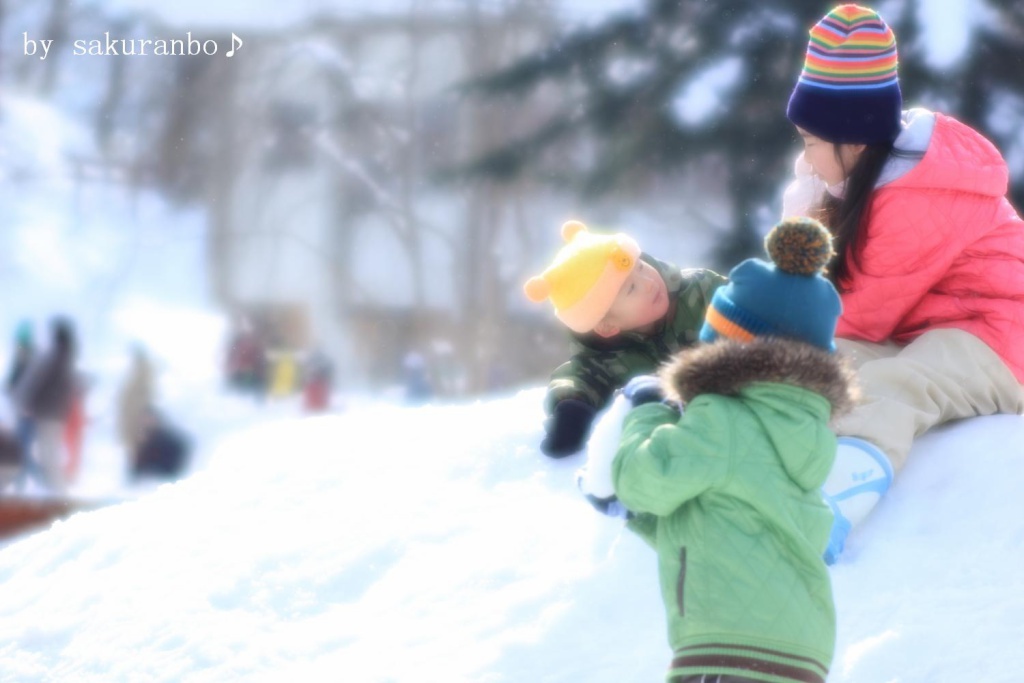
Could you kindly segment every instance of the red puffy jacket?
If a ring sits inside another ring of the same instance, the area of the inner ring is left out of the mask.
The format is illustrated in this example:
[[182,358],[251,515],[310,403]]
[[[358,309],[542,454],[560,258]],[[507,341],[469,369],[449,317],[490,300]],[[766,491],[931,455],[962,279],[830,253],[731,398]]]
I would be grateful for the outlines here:
[[869,208],[866,240],[858,262],[850,262],[850,278],[844,282],[849,291],[842,296],[844,310],[835,336],[879,342],[890,340],[905,345],[928,330],[940,328],[960,328],[977,336],[997,352],[1019,380],[1024,383],[1024,223],[1007,199],[1008,167],[996,148],[976,131],[950,117],[937,113],[934,130],[924,158],[907,174],[875,190]]

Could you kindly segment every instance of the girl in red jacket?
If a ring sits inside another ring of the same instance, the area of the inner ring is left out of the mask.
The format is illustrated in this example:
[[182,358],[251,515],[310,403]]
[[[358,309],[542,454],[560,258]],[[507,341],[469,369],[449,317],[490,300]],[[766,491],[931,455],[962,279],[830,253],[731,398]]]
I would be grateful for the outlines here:
[[1021,413],[1024,401],[1024,224],[1007,199],[1008,169],[998,150],[979,133],[951,117],[921,109],[902,110],[895,35],[875,11],[855,5],[841,5],[812,27],[804,68],[789,101],[787,114],[805,143],[797,165],[797,178],[785,193],[783,214],[817,216],[833,232],[837,255],[829,275],[840,291],[844,310],[837,327],[837,344],[856,366],[864,397],[857,409],[834,425],[841,438],[836,463],[824,490],[836,516],[827,559],[834,562],[851,527],[867,515],[906,460],[913,439],[934,426],[958,418],[999,413]]

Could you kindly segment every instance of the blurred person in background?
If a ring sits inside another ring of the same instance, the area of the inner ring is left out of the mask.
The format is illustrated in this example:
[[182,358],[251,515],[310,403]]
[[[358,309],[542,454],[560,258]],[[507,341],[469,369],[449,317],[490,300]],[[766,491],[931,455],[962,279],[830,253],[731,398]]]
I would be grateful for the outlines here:
[[303,402],[305,411],[311,413],[321,412],[329,410],[334,370],[332,361],[320,347],[315,346],[310,352],[305,360],[303,367]]
[[[51,324],[51,342],[48,351],[33,362],[24,372],[15,389],[15,398],[18,409],[34,421],[36,430],[36,455],[42,482],[48,489],[59,494],[64,492],[65,486],[63,462],[64,457],[63,440],[64,426],[70,411],[77,381],[74,366],[77,347],[73,323],[65,317],[55,317]],[[33,472],[27,470],[23,481]]]
[[149,479],[171,480],[179,478],[185,473],[192,449],[191,439],[181,430],[154,408],[148,407],[144,412],[142,425],[143,433],[142,440],[130,459],[130,476],[132,480]]
[[265,345],[261,337],[247,318],[242,318],[238,323],[230,342],[226,359],[226,378],[228,386],[243,393],[249,393],[258,399],[262,399],[266,391],[267,362]]
[[4,491],[10,484],[16,480],[23,467],[20,448],[15,434],[4,426],[0,424],[0,492]]
[[5,386],[8,394],[11,395],[24,373],[31,363],[35,355],[35,349],[32,326],[29,321],[23,320],[16,326],[14,335],[15,349],[15,354],[8,372]]
[[86,397],[92,382],[86,375],[78,373],[73,384],[71,403],[68,415],[64,424],[63,439],[67,454],[64,470],[66,482],[72,483],[76,480],[79,472],[87,422],[86,407]]
[[142,478],[176,479],[184,472],[191,448],[190,440],[157,409],[155,369],[151,357],[143,346],[137,344],[132,347],[130,367],[117,397],[117,426],[120,439],[125,451],[129,476],[133,481]]
[[286,349],[271,351],[267,355],[269,372],[266,390],[272,398],[279,399],[293,395],[297,391],[300,378],[300,368],[293,352]]
[[154,374],[152,364],[144,348],[136,344],[132,349],[131,362],[126,379],[120,390],[117,401],[117,428],[122,445],[129,460],[134,461],[137,456],[137,452],[145,439],[149,426],[150,418],[149,414],[154,404]]
[[21,459],[21,478],[22,482],[29,476],[41,477],[37,470],[38,468],[32,454],[35,437],[35,425],[32,417],[18,408],[15,396],[16,389],[35,358],[36,352],[32,323],[23,319],[16,327],[14,336],[15,352],[6,380],[5,389],[12,404],[15,420],[15,436],[18,446],[18,452]]
[[405,400],[411,404],[420,404],[429,401],[434,392],[426,359],[422,354],[414,350],[409,350],[403,359],[402,370],[403,382],[405,390]]

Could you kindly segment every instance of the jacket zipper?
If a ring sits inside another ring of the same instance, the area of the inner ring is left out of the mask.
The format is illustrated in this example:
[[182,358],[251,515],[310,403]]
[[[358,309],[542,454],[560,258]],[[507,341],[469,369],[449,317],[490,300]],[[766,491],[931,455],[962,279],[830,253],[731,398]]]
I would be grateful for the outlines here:
[[680,567],[678,576],[676,589],[677,595],[677,605],[680,616],[685,616],[685,609],[684,592],[687,566],[686,557],[686,548],[682,547],[680,551]]

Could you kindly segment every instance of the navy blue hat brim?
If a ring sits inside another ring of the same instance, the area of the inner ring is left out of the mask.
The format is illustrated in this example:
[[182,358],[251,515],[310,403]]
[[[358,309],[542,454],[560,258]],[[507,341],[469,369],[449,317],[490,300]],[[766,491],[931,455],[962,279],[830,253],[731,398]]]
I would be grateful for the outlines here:
[[824,141],[839,144],[875,144],[892,143],[901,131],[902,97],[897,80],[882,88],[865,89],[849,88],[828,88],[809,84],[801,80],[797,84],[790,98],[787,109],[787,116],[792,123]]

